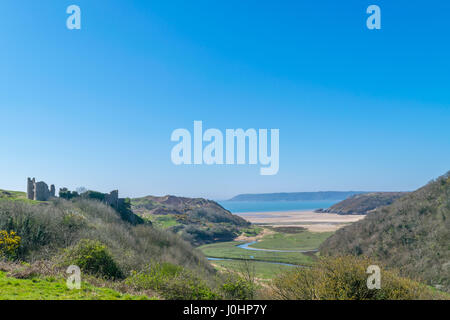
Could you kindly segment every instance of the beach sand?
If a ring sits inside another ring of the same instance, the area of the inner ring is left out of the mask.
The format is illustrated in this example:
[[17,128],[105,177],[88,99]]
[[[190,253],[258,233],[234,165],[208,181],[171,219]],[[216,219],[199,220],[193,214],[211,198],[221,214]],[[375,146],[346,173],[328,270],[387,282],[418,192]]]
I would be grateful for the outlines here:
[[300,226],[306,228],[310,231],[315,232],[323,232],[334,231],[348,224],[355,222],[364,218],[364,215],[344,215],[325,213],[317,213],[313,211],[281,211],[277,212],[258,212],[234,213],[255,224],[277,226]]

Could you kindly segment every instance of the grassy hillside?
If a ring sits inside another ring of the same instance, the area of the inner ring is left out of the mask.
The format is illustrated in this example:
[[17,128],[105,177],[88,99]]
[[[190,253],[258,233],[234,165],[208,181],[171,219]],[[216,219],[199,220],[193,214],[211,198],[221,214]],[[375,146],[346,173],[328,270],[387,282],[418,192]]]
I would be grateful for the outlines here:
[[0,189],[0,199],[27,199],[26,194],[25,192],[16,191],[12,191],[4,190]]
[[318,212],[334,213],[341,214],[365,214],[369,213],[373,210],[382,206],[390,205],[397,199],[407,194],[406,192],[373,192],[371,193],[360,194],[354,195],[348,198],[335,204],[329,208],[324,210],[320,209]]
[[135,225],[123,220],[118,212],[109,206],[95,200],[76,199],[71,201],[57,199],[47,202],[37,203],[0,199],[0,230],[15,231],[21,238],[21,245],[14,254],[14,258],[24,261],[33,262],[39,260],[58,259],[64,249],[72,247],[82,239],[89,239],[98,241],[106,246],[122,271],[126,274],[133,270],[138,270],[144,267],[156,259],[169,262],[186,267],[199,273],[212,272],[212,268],[200,253],[194,251],[190,245],[172,233],[157,229],[145,224]]
[[247,221],[240,217],[232,214],[217,203],[213,201],[200,198],[188,198],[171,196],[158,197],[150,196],[132,199],[131,202],[133,212],[150,221],[157,226],[179,234],[186,240],[196,245],[221,241],[229,241],[233,239],[241,233],[241,229],[246,228],[250,225]]
[[321,253],[334,255],[342,253],[347,253],[372,256],[389,266],[398,268],[403,275],[414,278],[419,278],[428,284],[449,292],[450,288],[450,173],[447,174],[419,189],[402,197],[389,206],[380,208],[368,215],[365,219],[339,230],[321,245]]

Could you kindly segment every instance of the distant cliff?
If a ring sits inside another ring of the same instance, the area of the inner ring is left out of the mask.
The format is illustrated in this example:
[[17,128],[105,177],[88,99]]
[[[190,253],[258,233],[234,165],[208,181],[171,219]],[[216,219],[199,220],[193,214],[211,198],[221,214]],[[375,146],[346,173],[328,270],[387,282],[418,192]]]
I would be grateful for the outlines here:
[[377,208],[388,205],[392,204],[395,200],[407,194],[407,192],[375,192],[371,193],[360,194],[354,195],[324,210],[320,209],[316,211],[319,212],[334,213],[346,215],[357,214],[366,214]]
[[360,191],[320,191],[318,192],[303,192],[281,193],[275,193],[253,194],[241,194],[236,196],[228,201],[338,201],[343,200],[353,195],[365,193]]

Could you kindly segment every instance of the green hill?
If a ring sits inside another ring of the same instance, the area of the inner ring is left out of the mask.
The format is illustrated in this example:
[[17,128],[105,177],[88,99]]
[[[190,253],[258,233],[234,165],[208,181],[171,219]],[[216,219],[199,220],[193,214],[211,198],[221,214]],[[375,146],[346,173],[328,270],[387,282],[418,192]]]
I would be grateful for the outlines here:
[[406,192],[370,192],[372,193],[358,194],[354,195],[344,200],[337,203],[325,210],[321,209],[317,210],[317,212],[335,213],[345,215],[350,214],[365,214],[369,213],[376,208],[392,204],[395,200],[407,194]]
[[22,200],[26,200],[27,198],[27,197],[25,192],[16,191],[12,191],[4,190],[0,189],[0,199],[4,199],[15,200],[19,199]]
[[323,243],[320,249],[321,253],[334,255],[344,253],[376,257],[388,266],[397,268],[406,276],[413,278],[418,278],[428,284],[449,292],[450,288],[450,172],[423,187],[396,200],[393,204],[377,209],[362,220],[341,229]]
[[278,193],[249,194],[241,194],[234,197],[228,201],[337,201],[345,199],[350,196],[357,194],[364,193],[359,191],[321,191],[317,192],[300,192]]
[[13,259],[32,263],[36,261],[55,261],[60,260],[64,250],[72,247],[84,239],[98,241],[106,246],[112,258],[125,276],[133,270],[140,270],[144,268],[152,261],[165,261],[179,265],[202,274],[212,274],[213,270],[202,254],[194,250],[191,245],[172,233],[154,228],[149,224],[139,224],[135,225],[123,219],[120,213],[110,206],[98,201],[79,198],[70,201],[58,198],[45,202],[37,202],[19,201],[8,199],[0,199],[0,230],[15,231],[21,238],[20,246],[14,254]]
[[134,213],[151,221],[155,225],[179,234],[186,240],[196,245],[221,241],[230,241],[240,234],[242,229],[247,227],[251,224],[239,216],[233,214],[214,201],[201,198],[188,198],[168,195],[161,197],[150,196],[139,198],[131,199],[131,208]]

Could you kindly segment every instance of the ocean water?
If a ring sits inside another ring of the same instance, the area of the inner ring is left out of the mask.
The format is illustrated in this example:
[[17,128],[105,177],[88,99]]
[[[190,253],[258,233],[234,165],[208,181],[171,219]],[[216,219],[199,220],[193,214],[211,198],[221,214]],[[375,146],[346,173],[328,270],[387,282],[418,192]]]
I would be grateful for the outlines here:
[[321,208],[327,208],[340,201],[257,201],[218,201],[218,203],[228,210],[233,213],[256,212],[286,211],[303,210],[313,210]]

